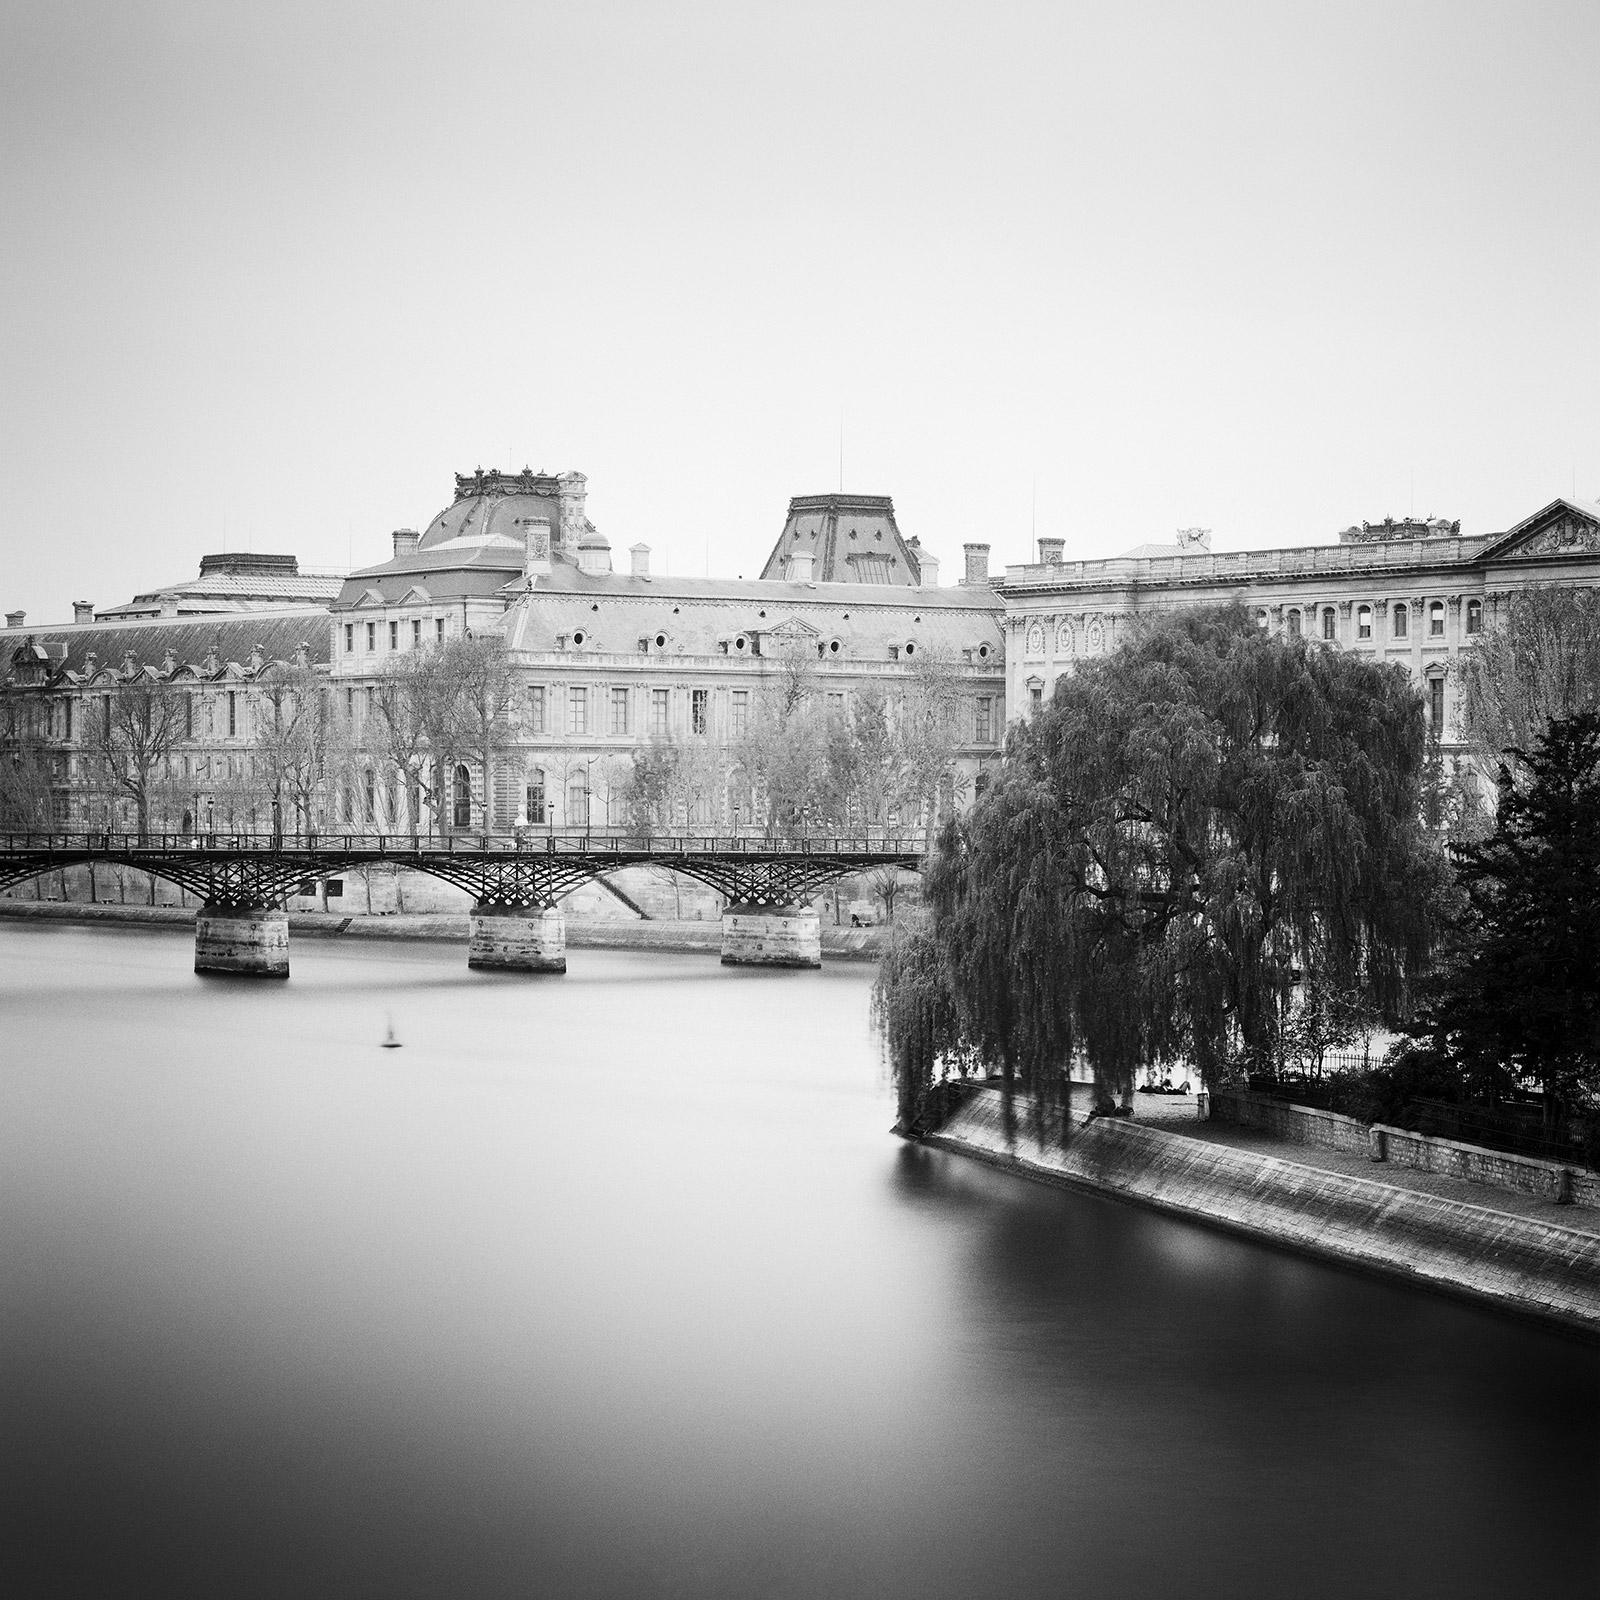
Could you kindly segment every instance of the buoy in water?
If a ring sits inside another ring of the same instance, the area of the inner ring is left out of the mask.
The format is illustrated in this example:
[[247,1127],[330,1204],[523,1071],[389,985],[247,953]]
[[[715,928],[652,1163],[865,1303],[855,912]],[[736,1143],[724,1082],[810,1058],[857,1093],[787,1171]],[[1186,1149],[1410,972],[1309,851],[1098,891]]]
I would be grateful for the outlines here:
[[382,1048],[393,1049],[402,1047],[396,1033],[391,1019],[388,1023],[386,1034],[381,1044]]

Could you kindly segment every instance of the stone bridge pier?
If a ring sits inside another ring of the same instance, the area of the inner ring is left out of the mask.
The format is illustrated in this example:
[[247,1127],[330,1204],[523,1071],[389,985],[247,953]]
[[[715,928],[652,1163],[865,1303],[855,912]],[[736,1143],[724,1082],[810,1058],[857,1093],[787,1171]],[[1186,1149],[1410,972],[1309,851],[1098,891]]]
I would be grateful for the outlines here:
[[241,905],[233,902],[208,900],[196,914],[194,971],[199,974],[223,974],[287,979],[290,970],[288,917],[285,911],[262,905]]
[[800,967],[819,968],[822,964],[820,916],[814,906],[793,903],[766,905],[748,902],[729,902],[721,918],[721,962],[725,965]]
[[479,900],[470,912],[468,968],[496,971],[566,973],[565,916],[558,907],[530,901],[504,901]]

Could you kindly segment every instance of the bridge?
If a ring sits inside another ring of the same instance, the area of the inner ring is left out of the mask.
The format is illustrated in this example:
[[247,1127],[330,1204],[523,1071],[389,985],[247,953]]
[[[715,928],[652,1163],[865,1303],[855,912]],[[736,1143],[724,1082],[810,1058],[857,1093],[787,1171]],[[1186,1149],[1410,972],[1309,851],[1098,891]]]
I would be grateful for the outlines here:
[[0,890],[59,869],[94,863],[131,867],[182,887],[202,902],[196,918],[195,971],[286,977],[290,968],[286,898],[308,880],[374,864],[398,865],[446,881],[473,894],[468,962],[475,969],[565,972],[565,920],[557,902],[582,882],[626,867],[661,866],[702,882],[723,896],[722,961],[731,965],[820,966],[820,920],[809,902],[826,883],[848,874],[883,867],[920,868],[925,848],[921,836],[784,837],[529,830],[514,835],[328,834],[190,834],[70,832],[0,834]]

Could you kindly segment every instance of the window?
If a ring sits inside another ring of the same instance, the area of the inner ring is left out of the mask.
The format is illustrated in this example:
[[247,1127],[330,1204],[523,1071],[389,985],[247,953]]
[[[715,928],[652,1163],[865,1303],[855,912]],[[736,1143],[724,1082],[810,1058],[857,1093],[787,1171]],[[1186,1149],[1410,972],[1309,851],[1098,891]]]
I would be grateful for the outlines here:
[[1029,685],[1030,708],[1035,714],[1042,709],[1042,685]]
[[454,827],[463,829],[471,826],[471,784],[469,771],[464,764],[456,764],[453,776],[453,800],[452,813]]
[[1442,737],[1444,718],[1444,692],[1445,684],[1442,676],[1429,679],[1429,726],[1435,738]]
[[366,713],[369,719],[376,709],[376,686],[368,686],[365,690],[365,709]]
[[237,732],[237,718],[236,693],[230,690],[227,695],[227,732],[230,737],[235,736]]
[[546,799],[545,776],[543,769],[536,768],[529,771],[526,788],[526,816],[529,824],[544,824],[546,820]]
[[1290,609],[1287,615],[1288,634],[1292,638],[1298,638],[1302,636],[1302,617],[1299,609]]
[[355,714],[355,690],[348,687],[345,691],[345,713],[347,721],[353,721]]
[[532,685],[527,689],[527,717],[529,734],[542,735],[546,732],[546,707],[545,688],[541,685]]
[[828,692],[828,710],[830,715],[842,720],[845,712],[845,697],[843,692]]
[[442,642],[445,637],[445,619],[441,617],[436,619],[436,640]]
[[344,647],[346,654],[354,651],[354,636],[355,628],[353,623],[345,623],[344,628]]
[[422,624],[420,619],[413,619],[412,624],[411,644],[413,649],[420,648],[422,640]]
[[1357,635],[1358,639],[1366,640],[1372,638],[1372,609],[1370,605],[1361,605],[1357,611]]
[[734,690],[731,695],[730,710],[730,732],[733,737],[741,737],[746,733],[748,725],[749,692],[745,690]]
[[580,776],[570,784],[568,795],[568,810],[567,821],[569,826],[587,828],[589,824],[589,794],[587,786],[586,776]]
[[1468,635],[1476,634],[1482,631],[1482,602],[1477,599],[1469,599],[1466,608],[1466,631]]
[[376,622],[370,621],[365,624],[366,632],[366,651],[373,652],[376,648]]
[[650,732],[653,737],[666,737],[669,732],[669,691],[665,689],[652,689],[651,694],[651,723]]
[[[74,703],[73,698],[69,697],[64,702],[65,718],[65,739],[70,742],[73,737],[73,725]],[[192,696],[185,696],[186,726],[186,737],[192,737]]]
[[979,696],[976,702],[975,733],[976,742],[985,744],[992,742],[993,732],[993,699],[988,696]]
[[708,728],[708,712],[709,690],[696,688],[691,691],[691,730],[694,735],[704,735]]
[[1434,601],[1428,607],[1428,633],[1430,638],[1443,638],[1445,631],[1445,608],[1442,601]]
[[1392,621],[1392,633],[1394,638],[1404,638],[1408,636],[1409,615],[1407,606],[1403,603],[1398,603],[1394,606]]
[[568,732],[572,734],[586,734],[588,730],[588,699],[586,686],[574,686],[569,689],[569,707]]
[[389,641],[389,648],[391,652],[398,650],[399,646],[398,636],[399,630],[399,621],[391,620],[388,625]]
[[610,692],[610,717],[609,732],[614,735],[625,735],[629,733],[629,690],[625,687],[613,687]]
[[1332,607],[1327,607],[1322,610],[1321,617],[1321,636],[1324,641],[1333,641],[1336,636],[1336,627],[1335,612]]
[[376,791],[375,776],[373,770],[369,768],[363,772],[363,819],[370,824],[376,820]]

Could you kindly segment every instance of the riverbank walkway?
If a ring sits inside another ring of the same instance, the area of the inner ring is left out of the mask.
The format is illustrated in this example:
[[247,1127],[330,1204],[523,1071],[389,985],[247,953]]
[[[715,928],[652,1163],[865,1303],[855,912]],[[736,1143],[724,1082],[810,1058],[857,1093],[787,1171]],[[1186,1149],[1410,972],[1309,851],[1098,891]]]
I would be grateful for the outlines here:
[[[1516,1216],[1527,1217],[1600,1237],[1600,1211],[1586,1206],[1565,1205],[1531,1195],[1388,1162],[1378,1163],[1348,1153],[1275,1137],[1268,1133],[1226,1122],[1199,1119],[1195,1095],[1136,1094],[1133,1123],[1211,1145],[1295,1163],[1318,1170],[1358,1178],[1392,1188],[1445,1198]],[[1074,1112],[1085,1115],[1090,1104],[1087,1085],[1074,1085]]]

